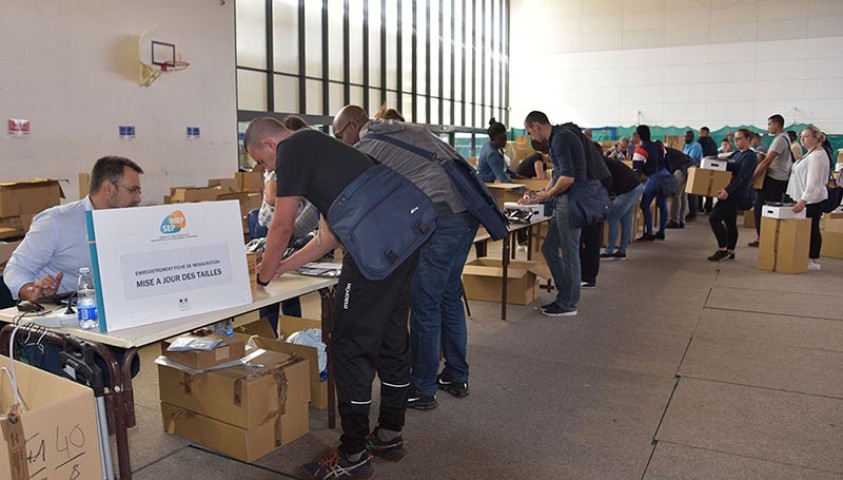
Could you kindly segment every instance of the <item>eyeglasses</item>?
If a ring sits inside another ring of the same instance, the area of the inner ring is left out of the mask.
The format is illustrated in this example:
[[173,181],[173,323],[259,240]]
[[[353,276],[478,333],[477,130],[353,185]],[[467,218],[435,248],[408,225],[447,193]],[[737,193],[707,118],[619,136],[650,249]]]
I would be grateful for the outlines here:
[[113,182],[117,187],[121,187],[125,189],[134,196],[139,196],[143,193],[141,187],[132,186],[134,187],[132,187],[124,185],[119,183]]
[[334,134],[335,138],[342,141],[342,137],[345,130],[351,125],[352,121],[350,121],[346,123],[346,124],[343,128],[338,131],[335,131]]

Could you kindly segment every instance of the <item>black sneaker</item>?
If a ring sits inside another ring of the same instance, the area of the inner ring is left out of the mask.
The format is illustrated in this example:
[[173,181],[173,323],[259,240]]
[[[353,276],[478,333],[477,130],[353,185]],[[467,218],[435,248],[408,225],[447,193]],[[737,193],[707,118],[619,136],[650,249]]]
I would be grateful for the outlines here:
[[[372,456],[367,450],[355,455],[345,455],[337,451],[335,451],[320,461],[304,465],[300,469],[300,473],[309,479],[320,480],[330,480],[349,479],[353,480],[362,479],[370,479],[374,474],[374,468],[371,463]],[[356,460],[352,460],[353,457],[358,457]]]
[[467,382],[455,382],[440,374],[437,378],[437,387],[458,398],[461,398],[469,395],[470,391]]
[[731,260],[735,260],[735,254],[733,253],[729,253],[728,259]]
[[616,258],[614,253],[613,253],[604,252],[600,254],[600,258],[603,259],[612,259]]
[[567,316],[577,316],[577,310],[569,310],[557,305],[558,304],[553,304],[546,309],[542,309],[541,312],[543,315],[552,317]]
[[672,221],[669,221],[666,226],[667,229],[674,229],[685,228],[680,223]]
[[626,254],[621,252],[615,252],[613,255],[615,259],[622,260],[626,260],[627,258]]
[[636,241],[652,241],[656,239],[656,238],[657,237],[652,234],[648,233],[644,233],[641,237],[637,238]]
[[684,229],[686,228],[686,224],[683,222],[682,224],[681,222],[679,227],[680,229]]
[[551,302],[551,303],[538,307],[537,310],[542,311],[542,312],[555,305],[555,302]]
[[660,240],[665,240],[665,233],[663,232],[659,232],[655,234],[654,238]]
[[759,241],[757,240],[754,241],[748,243],[749,248],[750,247],[759,247]]
[[430,410],[435,408],[439,405],[434,395],[424,395],[415,388],[411,386],[408,393],[407,407],[419,410]]
[[729,257],[730,255],[727,251],[723,250],[717,250],[714,254],[706,258],[710,261],[714,262],[718,262]]
[[581,289],[596,289],[596,282],[590,282],[582,281],[581,284]]
[[377,429],[367,437],[367,447],[372,454],[385,460],[397,462],[402,460],[406,457],[407,453],[404,447],[404,441],[402,436],[398,436],[389,441],[383,441],[379,439]]

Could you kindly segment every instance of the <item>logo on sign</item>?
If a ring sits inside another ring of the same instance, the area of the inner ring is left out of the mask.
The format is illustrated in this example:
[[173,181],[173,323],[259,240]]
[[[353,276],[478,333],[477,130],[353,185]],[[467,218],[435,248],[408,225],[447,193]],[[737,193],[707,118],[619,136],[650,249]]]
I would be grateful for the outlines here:
[[160,229],[161,233],[167,235],[177,233],[186,227],[186,219],[184,214],[181,210],[176,210],[163,219]]

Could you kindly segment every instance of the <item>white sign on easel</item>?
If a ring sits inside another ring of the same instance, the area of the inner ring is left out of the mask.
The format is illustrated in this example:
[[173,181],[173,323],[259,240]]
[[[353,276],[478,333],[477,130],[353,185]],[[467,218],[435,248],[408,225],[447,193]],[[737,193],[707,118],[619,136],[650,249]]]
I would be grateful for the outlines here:
[[106,332],[144,325],[251,303],[252,299],[248,269],[244,252],[240,210],[238,201],[223,201],[118,209],[88,211],[88,233],[96,285],[100,331]]

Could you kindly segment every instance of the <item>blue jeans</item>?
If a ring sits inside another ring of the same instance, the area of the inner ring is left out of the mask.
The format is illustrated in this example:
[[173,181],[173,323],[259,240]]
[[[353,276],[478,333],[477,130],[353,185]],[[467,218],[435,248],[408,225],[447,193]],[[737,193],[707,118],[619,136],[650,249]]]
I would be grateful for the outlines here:
[[[564,194],[556,197],[556,208],[548,227],[548,233],[541,250],[549,268],[558,292],[555,303],[566,310],[576,310],[580,295],[581,278],[580,247],[581,229],[572,227],[569,220],[568,196]],[[559,256],[561,247],[563,254]]]
[[658,195],[658,181],[659,177],[672,175],[665,169],[663,169],[650,176],[649,176],[645,184],[641,204],[645,225],[645,233],[653,233],[653,227],[652,214],[650,206],[655,197],[660,214],[660,220],[659,233],[664,234],[668,220],[667,196],[662,195]]
[[411,321],[410,344],[412,367],[410,379],[413,385],[422,395],[433,395],[436,390],[436,378],[439,367],[441,346],[445,360],[443,375],[453,382],[468,382],[469,368],[466,360],[467,340],[466,318],[462,302],[463,292],[461,277],[464,266],[479,224],[478,220],[468,213],[439,216],[436,221],[436,229],[428,241],[420,248],[418,264],[414,274],[411,298]]
[[616,197],[608,219],[609,223],[608,238],[605,252],[610,254],[614,253],[619,225],[621,229],[621,243],[617,250],[620,253],[625,253],[631,238],[633,216],[635,213],[635,207],[642,195],[644,190],[644,184],[639,184],[636,188],[631,191]]

